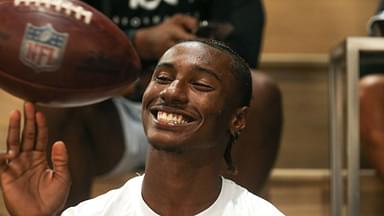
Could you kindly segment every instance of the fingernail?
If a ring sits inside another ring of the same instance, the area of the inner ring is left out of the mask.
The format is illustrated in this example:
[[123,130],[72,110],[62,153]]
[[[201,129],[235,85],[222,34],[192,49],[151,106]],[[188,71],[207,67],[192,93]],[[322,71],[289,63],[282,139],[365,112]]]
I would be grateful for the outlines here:
[[14,156],[15,152],[13,150],[9,150],[7,153],[8,155],[13,156]]

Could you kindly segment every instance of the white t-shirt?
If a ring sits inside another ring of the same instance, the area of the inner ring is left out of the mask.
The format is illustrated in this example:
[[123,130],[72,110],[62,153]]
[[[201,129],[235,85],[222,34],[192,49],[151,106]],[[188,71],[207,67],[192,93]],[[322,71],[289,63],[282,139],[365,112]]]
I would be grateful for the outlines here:
[[[69,208],[63,212],[62,216],[158,216],[145,202],[141,195],[141,187],[143,179],[143,176],[139,176],[129,180],[121,187],[92,199],[85,201],[74,207]],[[197,216],[279,216],[283,216],[283,214],[269,202],[249,192],[244,188],[230,180],[223,178],[222,185],[222,189],[216,201],[208,208],[196,215]]]

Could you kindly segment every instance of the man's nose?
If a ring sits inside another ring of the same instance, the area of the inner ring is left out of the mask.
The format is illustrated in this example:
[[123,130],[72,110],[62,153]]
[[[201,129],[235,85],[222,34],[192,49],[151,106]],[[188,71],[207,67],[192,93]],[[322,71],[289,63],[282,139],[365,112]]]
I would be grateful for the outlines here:
[[160,92],[160,96],[165,102],[174,103],[180,104],[187,103],[188,99],[187,94],[187,84],[184,83],[179,81],[180,80],[175,80]]

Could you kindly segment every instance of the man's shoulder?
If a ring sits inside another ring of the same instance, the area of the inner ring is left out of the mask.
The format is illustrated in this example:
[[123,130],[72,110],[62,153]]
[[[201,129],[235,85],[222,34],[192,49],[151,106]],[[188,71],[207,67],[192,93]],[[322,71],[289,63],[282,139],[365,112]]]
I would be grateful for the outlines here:
[[141,188],[141,187],[143,180],[144,175],[137,175],[139,176],[135,176],[129,179],[121,188],[128,189],[132,187],[135,189],[136,189],[140,188],[139,191]]
[[130,179],[122,186],[119,188],[111,190],[106,193],[86,201],[82,202],[76,206],[67,209],[61,216],[99,216],[116,215],[120,212],[136,212],[136,209],[140,201],[140,197],[141,185],[143,177],[142,176],[138,176]]
[[253,215],[257,212],[257,215],[263,215],[284,216],[273,204],[266,200],[248,191],[247,189],[228,179],[224,179],[223,186],[223,195],[227,197],[230,202],[229,206],[235,210],[236,212],[240,211],[243,213],[240,215]]

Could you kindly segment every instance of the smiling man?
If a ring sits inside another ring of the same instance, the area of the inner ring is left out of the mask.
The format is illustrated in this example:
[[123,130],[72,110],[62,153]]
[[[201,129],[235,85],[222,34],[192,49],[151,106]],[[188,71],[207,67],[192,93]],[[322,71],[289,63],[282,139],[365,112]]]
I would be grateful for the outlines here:
[[[82,215],[113,215],[146,216],[159,215],[172,216],[195,215],[203,216],[220,215],[236,216],[273,215],[284,215],[271,204],[230,180],[221,176],[224,157],[229,169],[234,170],[230,154],[231,145],[235,142],[247,123],[245,119],[252,92],[252,81],[249,69],[242,59],[226,46],[216,41],[186,41],[178,44],[169,49],[159,61],[143,97],[142,118],[146,135],[150,144],[145,175],[136,177],[130,180],[122,187],[90,200],[81,203],[64,211],[65,216]],[[47,130],[44,118],[40,112],[36,113],[32,104],[26,102],[25,109],[26,123],[23,132],[23,137],[19,141],[20,125],[20,112],[12,112],[10,119],[10,128],[7,141],[9,152],[0,155],[1,168],[1,183],[8,210],[14,215],[48,215],[53,215],[63,204],[70,185],[67,164],[68,160],[64,144],[60,142],[54,144],[52,150],[53,169],[49,169],[45,156],[47,141]]]

